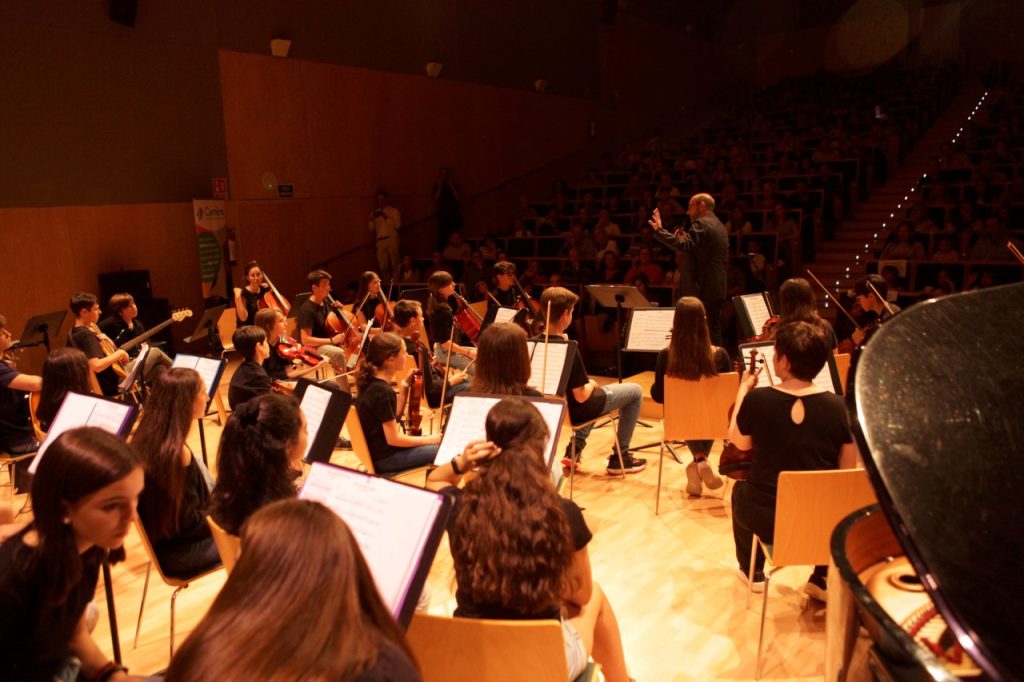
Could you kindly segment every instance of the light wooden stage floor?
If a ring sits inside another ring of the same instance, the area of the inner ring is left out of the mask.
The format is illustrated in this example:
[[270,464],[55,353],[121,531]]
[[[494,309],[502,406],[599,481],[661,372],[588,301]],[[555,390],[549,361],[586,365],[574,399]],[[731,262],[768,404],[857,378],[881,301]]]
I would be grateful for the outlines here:
[[[589,547],[595,580],[601,584],[618,615],[629,669],[638,682],[683,682],[693,680],[741,680],[754,678],[761,596],[756,594],[750,610],[745,609],[745,589],[736,576],[729,503],[732,485],[692,499],[681,490],[685,483],[684,469],[666,453],[661,515],[655,516],[654,501],[657,478],[657,447],[646,451],[648,470],[623,479],[608,477],[603,471],[611,446],[612,429],[606,426],[592,433],[583,457],[584,475],[577,475],[575,495],[595,536]],[[781,571],[773,581],[769,605],[763,680],[820,679],[824,672],[825,624],[823,605],[807,599],[801,591],[810,569],[795,567]],[[139,540],[133,529],[126,542],[127,560],[113,568],[112,575],[124,663],[135,673],[157,673],[168,663],[170,589],[152,573],[138,648],[132,646],[147,562]],[[192,584],[177,599],[176,641],[180,644],[201,618],[225,580],[221,570]],[[431,613],[450,614],[454,608],[454,575],[446,540],[442,544],[430,573]],[[101,616],[93,637],[109,654],[111,643],[101,580],[96,599]],[[661,435],[660,423],[651,421],[652,428],[636,427],[633,444],[657,442]],[[204,426],[212,466],[221,429],[212,415]],[[352,452],[336,450],[332,462],[348,466],[357,465]],[[200,453],[198,433],[194,430],[189,441],[195,453]],[[711,462],[716,465],[721,444],[716,443]],[[567,442],[568,431],[563,430],[560,447]],[[679,454],[689,462],[685,447]]]

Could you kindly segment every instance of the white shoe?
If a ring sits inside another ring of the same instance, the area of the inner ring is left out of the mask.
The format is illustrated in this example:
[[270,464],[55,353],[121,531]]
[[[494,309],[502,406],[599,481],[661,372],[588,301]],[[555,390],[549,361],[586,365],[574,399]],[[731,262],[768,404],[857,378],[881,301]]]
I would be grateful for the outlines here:
[[[763,593],[765,584],[763,574],[755,573],[751,591],[755,593]],[[736,573],[738,577],[744,585],[748,585],[748,574],[738,567]]]
[[698,497],[702,495],[702,484],[697,462],[690,462],[685,469],[687,479],[687,483],[685,489],[688,495]]
[[705,460],[697,461],[697,471],[704,485],[713,490],[720,488],[724,485],[723,480],[715,474],[709,463]]

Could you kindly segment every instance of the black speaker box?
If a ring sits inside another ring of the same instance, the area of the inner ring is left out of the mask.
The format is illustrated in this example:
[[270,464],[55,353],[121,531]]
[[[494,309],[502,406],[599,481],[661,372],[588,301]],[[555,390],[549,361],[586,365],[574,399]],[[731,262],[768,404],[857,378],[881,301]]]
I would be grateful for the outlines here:
[[98,275],[100,306],[106,308],[111,296],[117,293],[128,293],[132,295],[141,309],[144,303],[149,301],[153,298],[150,272],[147,270],[123,270],[114,272],[102,273]]

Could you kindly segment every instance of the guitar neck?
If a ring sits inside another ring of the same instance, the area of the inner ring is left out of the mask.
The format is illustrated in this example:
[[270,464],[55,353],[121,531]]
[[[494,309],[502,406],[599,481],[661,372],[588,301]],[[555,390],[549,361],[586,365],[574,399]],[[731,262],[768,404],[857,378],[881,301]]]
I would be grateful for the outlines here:
[[138,336],[130,340],[119,346],[119,349],[124,350],[128,350],[146,341],[150,338],[175,322],[173,317],[157,325]]

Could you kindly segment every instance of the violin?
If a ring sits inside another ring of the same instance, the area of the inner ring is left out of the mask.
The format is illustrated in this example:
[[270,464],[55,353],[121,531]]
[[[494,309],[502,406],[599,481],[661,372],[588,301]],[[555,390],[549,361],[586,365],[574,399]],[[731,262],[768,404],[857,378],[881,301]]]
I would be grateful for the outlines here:
[[407,426],[406,430],[409,435],[418,436],[422,435],[422,431],[421,427],[422,417],[420,410],[423,392],[423,371],[418,369],[413,371],[410,377],[410,384],[406,404],[406,412]]
[[280,293],[267,275],[264,270],[262,274],[263,281],[267,288],[257,303],[258,308],[268,308],[280,311],[286,317],[291,309],[290,303]]
[[325,325],[333,335],[340,334],[345,336],[340,345],[349,353],[358,353],[362,343],[362,330],[355,315],[344,310],[344,307],[328,295],[325,300],[331,308],[325,319]]
[[321,363],[324,359],[313,347],[303,345],[298,341],[290,337],[281,337],[275,347],[277,352],[281,357],[291,361],[300,360],[305,364],[309,366],[315,366]]
[[481,317],[460,294],[456,293],[454,295],[458,303],[458,308],[454,313],[454,318],[460,330],[475,344],[481,331],[483,321]]
[[529,319],[527,320],[528,330],[528,334],[535,335],[542,333],[545,327],[541,312],[541,304],[536,299],[532,298],[529,294],[522,286],[517,277],[513,275],[513,282],[519,296],[517,303],[517,307],[527,310]]
[[781,317],[777,315],[771,315],[764,323],[762,327],[761,333],[748,340],[747,343],[761,342],[766,341],[773,340],[775,335],[776,329],[781,322]]
[[383,301],[376,306],[374,313],[374,319],[382,331],[387,332],[398,332],[398,326],[393,322],[395,307],[395,303],[389,300],[389,296],[380,291],[380,295]]
[[[754,457],[754,449],[743,450],[727,440],[724,444],[719,463],[719,473],[735,480],[746,480]],[[759,358],[757,349],[751,349],[750,358],[750,367],[755,375],[759,375],[764,365],[764,357]],[[732,419],[734,405],[729,408],[729,419]]]
[[442,374],[445,372],[445,368],[443,364],[435,358],[425,344],[420,339],[420,331],[413,331],[410,337],[414,344],[417,350],[420,350],[424,352],[432,368]]

